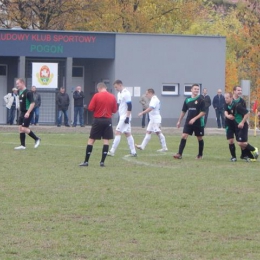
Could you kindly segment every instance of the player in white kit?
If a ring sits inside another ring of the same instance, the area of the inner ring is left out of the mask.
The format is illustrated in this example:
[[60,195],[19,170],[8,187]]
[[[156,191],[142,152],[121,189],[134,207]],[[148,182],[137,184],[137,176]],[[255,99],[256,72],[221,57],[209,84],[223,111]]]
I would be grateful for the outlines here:
[[149,141],[150,141],[152,132],[156,133],[159,139],[161,145],[161,149],[157,150],[159,152],[164,152],[168,151],[168,149],[166,143],[165,137],[161,131],[161,124],[160,105],[160,101],[156,95],[155,96],[155,92],[153,89],[149,89],[146,91],[146,95],[150,100],[149,107],[145,110],[139,113],[138,116],[142,117],[144,113],[149,113],[149,116],[150,120],[146,130],[146,134],[143,140],[141,145],[135,145],[137,149],[144,150]]
[[130,155],[134,157],[136,157],[137,156],[133,137],[131,134],[131,113],[132,109],[131,94],[126,88],[125,89],[121,80],[117,80],[113,83],[114,87],[118,92],[117,99],[118,106],[119,120],[115,133],[115,137],[111,148],[107,155],[110,156],[114,156],[121,139],[121,134],[125,134],[130,150]]

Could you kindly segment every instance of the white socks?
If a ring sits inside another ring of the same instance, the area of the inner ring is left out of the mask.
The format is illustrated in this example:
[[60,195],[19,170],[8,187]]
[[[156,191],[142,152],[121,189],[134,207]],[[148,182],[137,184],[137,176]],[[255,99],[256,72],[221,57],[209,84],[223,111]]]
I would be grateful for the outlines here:
[[[121,135],[115,135],[114,142],[113,140],[112,148],[110,150],[111,153],[115,153],[116,150],[119,144],[121,139]],[[127,136],[127,140],[131,153],[133,154],[137,153],[136,152],[133,136],[131,134],[128,138]]]
[[167,148],[166,143],[165,136],[161,133],[157,135],[159,136],[158,137],[160,141],[161,145],[163,149],[166,148]]
[[141,147],[143,149],[143,151],[150,140],[151,138],[151,134],[147,134],[147,132],[142,142]]
[[115,135],[114,142],[113,140],[112,148],[110,150],[112,153],[116,153],[115,152],[119,144],[121,139],[121,135]]
[[133,137],[131,134],[128,138],[127,136],[127,140],[131,153],[132,154],[136,154],[136,151]]

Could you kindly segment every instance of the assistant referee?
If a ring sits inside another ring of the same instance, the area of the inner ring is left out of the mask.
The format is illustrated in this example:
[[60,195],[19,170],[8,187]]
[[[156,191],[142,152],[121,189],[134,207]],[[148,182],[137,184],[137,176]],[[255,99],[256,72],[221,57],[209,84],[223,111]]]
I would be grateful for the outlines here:
[[81,166],[88,166],[89,158],[90,158],[95,140],[99,140],[103,139],[103,144],[102,155],[100,165],[102,167],[106,166],[104,164],[109,148],[109,140],[114,138],[113,137],[112,119],[112,114],[117,112],[117,102],[115,96],[107,91],[107,86],[102,82],[97,84],[97,89],[98,93],[95,94],[89,103],[88,110],[94,112],[94,117],[86,149],[86,153],[84,162],[78,165]]

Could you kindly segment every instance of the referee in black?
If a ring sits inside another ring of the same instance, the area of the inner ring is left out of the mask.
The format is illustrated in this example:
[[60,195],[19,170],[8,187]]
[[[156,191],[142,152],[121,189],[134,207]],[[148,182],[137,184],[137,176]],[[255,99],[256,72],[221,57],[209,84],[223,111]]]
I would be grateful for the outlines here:
[[104,164],[107,154],[109,150],[109,140],[114,138],[113,137],[112,119],[112,114],[117,112],[117,102],[115,96],[107,91],[106,85],[102,82],[97,84],[97,89],[98,93],[95,94],[91,100],[87,110],[94,112],[94,117],[86,149],[85,159],[83,163],[79,164],[79,166],[88,166],[89,158],[90,158],[95,140],[99,140],[103,139],[103,146],[101,159],[100,164],[101,168],[105,166]]
[[35,103],[33,96],[33,93],[27,89],[25,85],[25,81],[20,78],[16,80],[16,85],[19,91],[20,112],[20,113],[18,121],[19,125],[20,139],[21,145],[14,148],[16,150],[25,150],[26,148],[25,142],[26,136],[25,134],[27,134],[32,138],[36,141],[35,142],[34,148],[37,148],[40,144],[40,138],[35,135],[29,128],[30,122],[33,115],[32,111],[34,107]]

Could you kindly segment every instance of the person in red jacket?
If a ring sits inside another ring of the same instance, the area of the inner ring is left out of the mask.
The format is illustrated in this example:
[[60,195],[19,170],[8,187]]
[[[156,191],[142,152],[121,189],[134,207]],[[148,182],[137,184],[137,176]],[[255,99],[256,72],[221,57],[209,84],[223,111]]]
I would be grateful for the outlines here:
[[115,96],[107,91],[106,85],[102,82],[97,84],[98,93],[95,94],[89,103],[88,110],[94,112],[93,118],[94,117],[86,149],[86,153],[84,162],[78,165],[81,166],[88,166],[88,162],[92,152],[95,140],[99,140],[103,139],[103,144],[102,155],[100,165],[102,167],[106,166],[104,164],[109,148],[109,140],[113,138],[112,117],[112,113],[113,114],[117,112],[117,102]]

